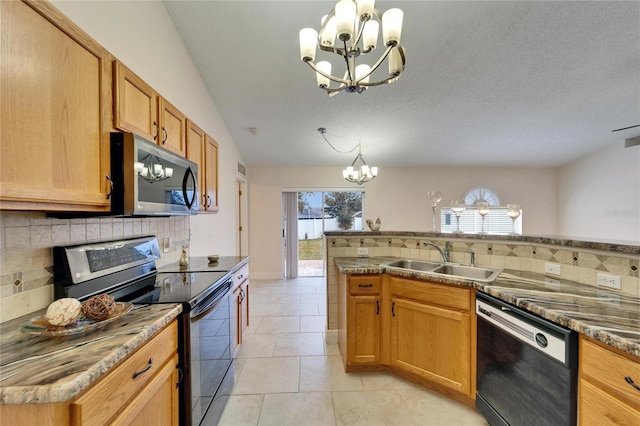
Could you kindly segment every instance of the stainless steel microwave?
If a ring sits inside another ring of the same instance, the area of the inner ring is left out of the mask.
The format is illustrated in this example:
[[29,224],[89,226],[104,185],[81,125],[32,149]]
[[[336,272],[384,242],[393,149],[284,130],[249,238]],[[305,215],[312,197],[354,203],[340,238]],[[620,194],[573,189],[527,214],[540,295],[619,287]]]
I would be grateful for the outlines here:
[[199,196],[198,198],[197,178],[198,168],[196,164],[137,135],[130,133],[111,133],[111,178],[113,185],[111,200],[112,206],[111,215],[146,216],[189,215],[197,213]]

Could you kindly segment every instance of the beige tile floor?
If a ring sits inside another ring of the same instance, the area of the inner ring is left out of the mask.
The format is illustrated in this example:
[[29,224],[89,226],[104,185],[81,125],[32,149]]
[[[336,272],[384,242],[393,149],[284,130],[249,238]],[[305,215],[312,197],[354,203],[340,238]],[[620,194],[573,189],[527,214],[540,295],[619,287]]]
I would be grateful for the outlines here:
[[472,409],[387,373],[344,373],[337,345],[324,343],[326,304],[326,293],[324,277],[289,280],[252,280],[250,299],[250,326],[236,361],[235,384],[219,424],[226,425],[488,425],[483,417]]

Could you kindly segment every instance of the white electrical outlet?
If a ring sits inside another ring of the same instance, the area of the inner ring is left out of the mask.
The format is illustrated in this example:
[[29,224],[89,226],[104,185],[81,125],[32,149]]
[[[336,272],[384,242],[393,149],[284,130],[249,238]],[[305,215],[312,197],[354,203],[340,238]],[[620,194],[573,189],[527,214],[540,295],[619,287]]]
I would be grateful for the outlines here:
[[597,273],[597,285],[616,289],[620,289],[621,285],[620,276],[611,275],[603,273]]
[[545,269],[544,269],[546,274],[550,274],[560,276],[561,274],[561,265],[556,263],[547,263],[549,262],[545,263]]
[[170,237],[165,237],[163,240],[163,252],[165,253],[169,252],[171,244],[171,240]]
[[361,247],[356,250],[358,250],[357,252],[358,256],[367,256],[368,254],[368,248],[363,248]]

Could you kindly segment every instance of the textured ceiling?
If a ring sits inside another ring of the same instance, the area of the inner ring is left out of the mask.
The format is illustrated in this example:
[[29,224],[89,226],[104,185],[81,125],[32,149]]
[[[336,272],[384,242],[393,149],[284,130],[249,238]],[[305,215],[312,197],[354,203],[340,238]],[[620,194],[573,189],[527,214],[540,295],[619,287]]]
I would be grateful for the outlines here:
[[[621,2],[535,1],[506,2],[474,1],[376,1],[381,12],[395,6],[405,10],[401,44],[406,48],[407,66],[398,83],[372,88],[361,94],[342,93],[330,98],[315,86],[315,74],[299,59],[298,32],[303,27],[319,28],[319,19],[333,7],[333,1],[165,1],[166,7],[247,164],[259,166],[322,165],[346,165],[355,155],[332,151],[315,129],[326,126],[328,139],[340,150],[350,150],[361,139],[363,154],[368,163],[380,166],[473,166],[556,167],[610,145],[623,146],[624,138],[640,134],[640,127],[612,134],[611,129],[640,124],[640,1]],[[316,60],[337,56],[330,59],[337,68],[338,56],[318,52]]]

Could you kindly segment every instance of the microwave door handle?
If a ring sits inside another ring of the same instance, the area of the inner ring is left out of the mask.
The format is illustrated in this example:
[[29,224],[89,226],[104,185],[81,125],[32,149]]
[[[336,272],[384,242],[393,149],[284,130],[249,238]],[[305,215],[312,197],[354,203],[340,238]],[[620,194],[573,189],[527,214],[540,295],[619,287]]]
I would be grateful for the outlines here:
[[[197,192],[195,175],[194,174],[190,167],[188,167],[184,175],[182,187],[183,195],[187,208],[191,209],[194,204],[196,200]],[[188,198],[187,188],[187,184],[189,179],[190,176],[193,183],[194,192],[193,190],[193,195],[191,199]]]

